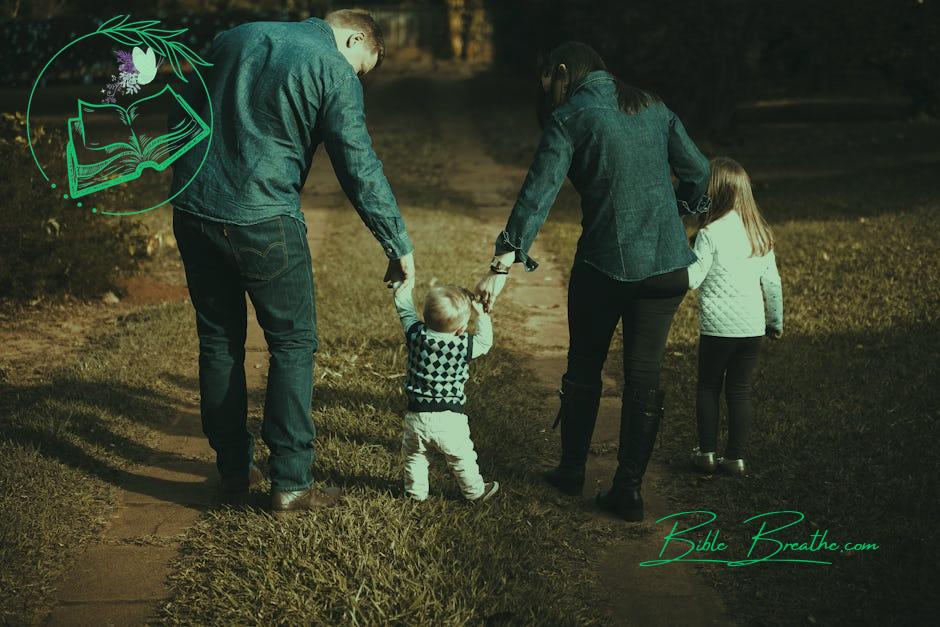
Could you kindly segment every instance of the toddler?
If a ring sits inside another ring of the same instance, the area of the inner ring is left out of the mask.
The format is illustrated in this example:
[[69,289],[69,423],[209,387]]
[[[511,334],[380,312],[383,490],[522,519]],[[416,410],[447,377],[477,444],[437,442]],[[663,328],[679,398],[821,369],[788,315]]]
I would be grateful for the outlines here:
[[[433,287],[428,294],[424,308],[424,323],[418,318],[412,298],[414,280],[409,278],[394,290],[394,300],[405,334],[408,350],[407,376],[405,386],[408,404],[403,423],[404,480],[406,493],[413,499],[423,502],[429,494],[427,449],[440,450],[455,475],[464,497],[472,501],[485,501],[498,491],[499,485],[496,481],[484,482],[477,464],[477,456],[471,439],[467,415],[462,411],[466,400],[464,386],[469,377],[469,362],[489,351],[493,341],[491,319],[466,289],[450,285]],[[472,310],[477,316],[475,333],[467,333]]]
[[[700,316],[700,334],[696,412],[699,446],[693,450],[692,461],[699,469],[711,473],[718,467],[736,475],[746,475],[744,455],[752,414],[751,382],[757,364],[761,341],[764,334],[777,340],[783,333],[783,304],[781,284],[775,258],[773,233],[760,212],[753,195],[748,175],[738,163],[728,158],[715,158],[711,164],[711,176],[708,191],[712,204],[695,239],[694,250],[699,260],[688,268],[690,289],[699,288]],[[728,408],[728,441],[724,456],[716,459],[719,401],[723,386]]]

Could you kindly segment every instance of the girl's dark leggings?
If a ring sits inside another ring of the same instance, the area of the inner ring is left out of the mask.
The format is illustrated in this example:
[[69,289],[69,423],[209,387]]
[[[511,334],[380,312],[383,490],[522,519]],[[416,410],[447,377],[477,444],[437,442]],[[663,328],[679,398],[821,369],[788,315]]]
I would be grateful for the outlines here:
[[638,281],[626,282],[613,279],[587,263],[576,263],[571,272],[568,294],[568,315],[570,340],[566,378],[575,383],[600,388],[601,374],[614,332],[619,322],[623,321],[623,352],[625,387],[641,391],[658,387],[662,360],[670,327],[677,310],[688,289],[688,273],[684,268]]
[[757,365],[762,337],[721,337],[702,335],[699,342],[697,401],[697,424],[700,449],[704,452],[715,452],[717,448],[717,439],[719,412],[719,399],[723,386],[728,408],[728,442],[724,457],[731,459],[742,458],[747,441],[752,415],[751,382]]

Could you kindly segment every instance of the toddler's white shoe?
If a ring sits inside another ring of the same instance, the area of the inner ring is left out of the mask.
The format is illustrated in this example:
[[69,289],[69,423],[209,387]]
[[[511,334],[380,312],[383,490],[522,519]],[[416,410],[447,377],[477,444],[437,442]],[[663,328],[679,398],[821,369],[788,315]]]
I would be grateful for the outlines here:
[[499,487],[499,483],[495,481],[484,483],[484,491],[480,496],[473,500],[473,502],[478,503],[482,503],[490,498],[498,491]]

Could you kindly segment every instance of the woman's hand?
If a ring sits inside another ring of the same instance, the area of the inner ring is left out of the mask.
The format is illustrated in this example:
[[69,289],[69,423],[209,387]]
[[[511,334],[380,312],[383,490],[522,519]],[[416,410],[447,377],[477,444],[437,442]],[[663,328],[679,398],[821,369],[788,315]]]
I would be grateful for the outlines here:
[[489,313],[494,305],[497,298],[505,285],[508,275],[490,272],[480,280],[475,289],[485,312]]

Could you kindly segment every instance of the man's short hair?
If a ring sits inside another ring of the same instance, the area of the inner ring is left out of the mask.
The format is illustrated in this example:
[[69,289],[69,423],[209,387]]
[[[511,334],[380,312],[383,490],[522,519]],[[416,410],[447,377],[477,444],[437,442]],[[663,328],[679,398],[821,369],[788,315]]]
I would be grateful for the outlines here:
[[385,56],[385,46],[383,33],[381,28],[369,12],[362,9],[342,9],[328,13],[324,19],[333,26],[343,28],[353,29],[363,32],[365,36],[365,43],[377,54],[376,69],[382,64]]

